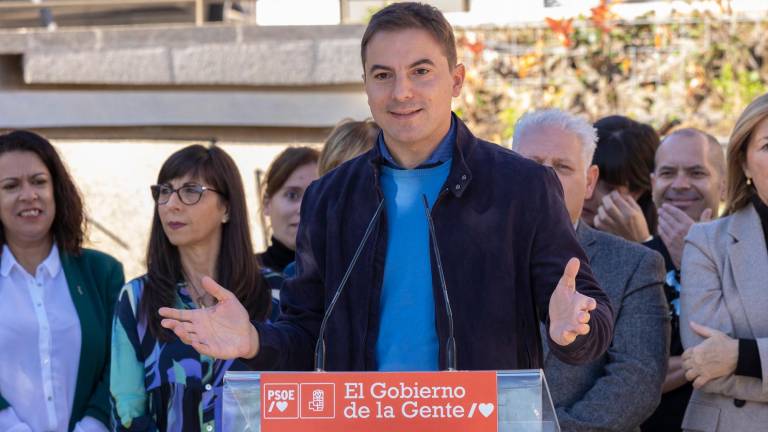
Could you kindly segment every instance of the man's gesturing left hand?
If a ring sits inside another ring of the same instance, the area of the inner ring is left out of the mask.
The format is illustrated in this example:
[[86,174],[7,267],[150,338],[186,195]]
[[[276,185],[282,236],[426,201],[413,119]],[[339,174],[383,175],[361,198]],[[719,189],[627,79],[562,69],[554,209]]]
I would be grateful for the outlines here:
[[596,301],[576,291],[576,279],[580,266],[580,261],[576,258],[571,258],[568,263],[561,278],[550,299],[549,306],[549,333],[553,341],[559,345],[564,346],[571,344],[579,335],[585,335],[589,333],[590,312],[596,308]]

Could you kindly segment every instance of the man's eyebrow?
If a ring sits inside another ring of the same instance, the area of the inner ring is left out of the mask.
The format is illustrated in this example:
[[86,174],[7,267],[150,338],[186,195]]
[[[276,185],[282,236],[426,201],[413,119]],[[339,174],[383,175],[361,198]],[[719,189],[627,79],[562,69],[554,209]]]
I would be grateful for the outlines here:
[[369,67],[369,73],[375,70],[380,69],[388,71],[393,71],[393,68],[387,66],[376,64],[374,64]]
[[[435,63],[431,59],[427,58],[423,58],[412,63],[407,67],[412,68],[424,64],[435,66]],[[375,70],[379,69],[389,71],[395,70],[391,67],[378,64],[374,64],[369,67],[369,73]]]
[[687,170],[706,169],[708,168],[704,165],[700,164],[696,163],[698,164],[688,165],[679,165],[675,164],[671,165],[667,164],[663,165],[660,165],[657,170],[666,170],[664,169],[672,170],[676,170],[682,168],[680,169]]
[[427,64],[433,66],[435,66],[435,64],[431,59],[427,58],[423,58],[409,65],[409,68],[412,68],[422,64]]

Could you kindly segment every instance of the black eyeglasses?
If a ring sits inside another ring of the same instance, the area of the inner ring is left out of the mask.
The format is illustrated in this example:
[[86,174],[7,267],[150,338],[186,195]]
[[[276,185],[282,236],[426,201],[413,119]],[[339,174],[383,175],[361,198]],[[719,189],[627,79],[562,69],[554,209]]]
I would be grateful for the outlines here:
[[169,201],[173,193],[177,193],[178,196],[181,202],[186,205],[193,205],[198,203],[201,199],[204,192],[209,191],[220,193],[220,191],[200,185],[184,185],[177,189],[175,189],[169,185],[164,184],[162,185],[154,185],[150,187],[153,198],[158,205],[164,205]]

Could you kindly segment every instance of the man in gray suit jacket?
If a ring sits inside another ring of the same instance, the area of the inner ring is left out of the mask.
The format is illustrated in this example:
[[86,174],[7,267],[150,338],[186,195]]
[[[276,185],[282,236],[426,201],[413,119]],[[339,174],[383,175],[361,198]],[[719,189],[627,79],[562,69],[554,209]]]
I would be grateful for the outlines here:
[[554,169],[563,185],[566,204],[581,244],[588,256],[595,276],[614,305],[614,337],[608,351],[599,359],[586,365],[574,366],[563,363],[545,351],[545,373],[562,431],[637,431],[641,423],[654,411],[661,397],[661,388],[666,372],[670,333],[668,309],[663,290],[664,265],[662,257],[656,252],[642,246],[594,229],[579,221],[584,200],[592,194],[599,175],[597,167],[591,164],[597,133],[586,121],[559,110],[545,110],[527,114],[516,124],[513,148],[523,155]]

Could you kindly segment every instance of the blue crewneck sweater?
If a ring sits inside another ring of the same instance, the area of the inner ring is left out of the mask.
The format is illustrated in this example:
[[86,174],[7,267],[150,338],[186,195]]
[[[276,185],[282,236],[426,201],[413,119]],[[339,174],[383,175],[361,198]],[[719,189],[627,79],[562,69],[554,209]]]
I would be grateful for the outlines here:
[[377,368],[383,371],[411,370],[416,371],[437,370],[439,350],[435,324],[435,301],[433,293],[429,234],[422,196],[426,195],[431,209],[450,171],[451,159],[437,166],[411,170],[403,170],[381,166],[381,185],[385,198],[385,206],[387,218],[388,242],[381,297],[379,333],[376,346]]

